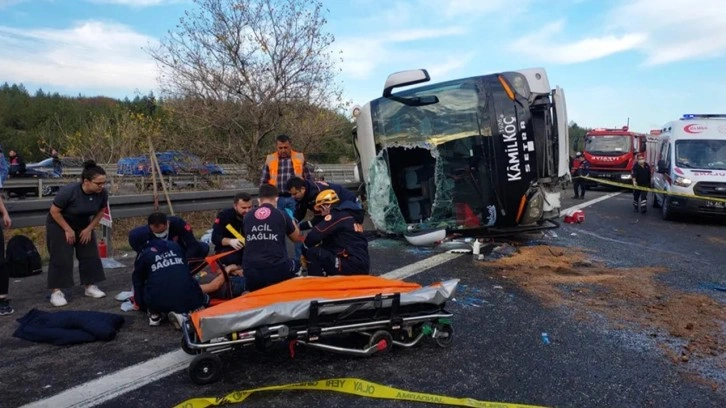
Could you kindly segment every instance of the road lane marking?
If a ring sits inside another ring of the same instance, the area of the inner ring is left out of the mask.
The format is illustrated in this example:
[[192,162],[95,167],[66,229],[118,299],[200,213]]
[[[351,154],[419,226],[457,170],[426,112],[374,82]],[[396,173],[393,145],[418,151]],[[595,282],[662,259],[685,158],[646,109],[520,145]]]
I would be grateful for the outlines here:
[[430,269],[461,256],[463,254],[449,253],[441,253],[434,256],[424,259],[413,264],[402,267],[382,275],[380,276],[389,279],[401,280],[415,275],[426,270]]
[[617,196],[623,192],[614,192],[582,203],[577,205],[573,206],[561,211],[563,215],[570,211],[578,210],[608,199]]
[[[25,405],[20,408],[69,407],[75,408],[92,407],[98,405],[166,377],[187,367],[194,357],[180,350],[176,350],[85,383],[66,390],[53,396]],[[386,273],[380,276],[390,279],[402,279],[410,277],[461,256],[461,254],[441,253]]]

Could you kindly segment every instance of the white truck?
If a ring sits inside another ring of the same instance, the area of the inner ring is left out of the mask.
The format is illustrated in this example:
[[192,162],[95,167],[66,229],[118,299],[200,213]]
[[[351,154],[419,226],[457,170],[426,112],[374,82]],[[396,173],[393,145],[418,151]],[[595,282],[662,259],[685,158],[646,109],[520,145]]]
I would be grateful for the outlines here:
[[430,81],[429,73],[423,69],[398,72],[388,77],[381,97],[355,109],[356,127],[354,136],[369,214],[377,229],[384,232],[409,236],[433,230],[472,236],[507,235],[516,232],[557,227],[552,220],[559,216],[563,184],[569,180],[569,142],[564,93],[561,88],[551,89],[545,69],[535,68],[477,76],[417,87],[395,93],[393,89]]
[[663,219],[671,219],[675,213],[697,213],[721,216],[726,216],[726,172],[726,115],[702,114],[687,114],[679,120],[669,122],[660,130],[655,151],[656,164],[652,180],[653,189],[665,191],[672,194],[654,194],[653,208],[660,207]]

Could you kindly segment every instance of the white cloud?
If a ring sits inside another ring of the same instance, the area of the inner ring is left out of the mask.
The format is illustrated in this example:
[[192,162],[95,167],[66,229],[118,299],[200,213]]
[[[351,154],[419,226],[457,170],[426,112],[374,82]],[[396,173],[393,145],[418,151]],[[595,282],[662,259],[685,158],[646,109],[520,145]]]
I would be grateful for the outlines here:
[[136,32],[124,25],[97,21],[85,21],[66,29],[34,29],[26,30],[0,26],[0,47],[3,51],[4,62],[0,65],[0,76],[9,82],[19,82],[64,88],[70,91],[86,89],[93,89],[102,94],[121,94],[130,95],[137,89],[143,92],[156,88],[156,66],[150,57],[141,48],[155,43],[155,39]]
[[447,18],[455,18],[465,16],[479,16],[500,11],[506,11],[506,15],[514,15],[526,10],[532,0],[520,0],[516,1],[508,0],[419,0],[420,5],[430,7]]
[[437,81],[445,80],[449,75],[457,70],[466,66],[473,60],[476,55],[473,51],[462,55],[451,56],[447,58],[443,62],[433,65],[427,70],[432,77],[437,79]]
[[656,65],[697,58],[717,57],[726,55],[726,14],[723,0],[631,0],[613,9],[607,19],[614,29],[629,31],[636,27],[649,33],[648,40],[641,44],[639,48],[646,56],[646,65]]
[[365,38],[363,37],[343,38],[336,41],[335,47],[342,51],[343,60],[342,67],[343,74],[354,79],[366,79],[379,65],[407,61],[419,61],[423,57],[430,54],[423,49],[419,50],[397,49],[395,44],[402,44],[422,40],[428,40],[465,34],[465,30],[459,27],[448,27],[446,28],[424,29],[406,29],[384,32],[372,37]]
[[0,9],[7,8],[16,4],[18,4],[28,0],[0,0]]
[[593,24],[600,34],[572,39],[563,39],[564,24],[562,20],[552,23],[537,31],[519,38],[511,47],[514,51],[549,62],[562,63],[576,63],[605,57],[623,51],[634,50],[645,54],[645,65],[657,65],[693,59],[701,59],[726,56],[726,14],[723,10],[723,0],[624,0],[601,17],[601,24]]
[[575,63],[598,59],[617,53],[633,49],[644,43],[647,37],[644,33],[634,33],[619,35],[605,35],[598,37],[590,37],[571,42],[558,43],[554,37],[563,32],[564,26],[564,20],[559,20],[545,26],[540,30],[517,39],[511,46],[512,50],[545,62],[564,63]]

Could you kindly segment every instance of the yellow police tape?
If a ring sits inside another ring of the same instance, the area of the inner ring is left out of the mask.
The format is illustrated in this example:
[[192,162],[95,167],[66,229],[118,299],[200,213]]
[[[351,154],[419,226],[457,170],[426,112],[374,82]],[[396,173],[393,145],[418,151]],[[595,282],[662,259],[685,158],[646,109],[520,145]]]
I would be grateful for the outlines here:
[[233,228],[231,224],[227,224],[225,228],[237,239],[244,245],[245,245],[245,238],[237,231]]
[[700,200],[726,203],[726,199],[722,198],[703,196],[699,196],[694,194],[673,192],[664,190],[660,190],[647,187],[637,186],[630,184],[615,182],[587,176],[578,176],[575,178],[579,178],[596,182],[602,184],[618,187],[662,194],[690,198],[695,198]]
[[469,398],[456,398],[439,395],[406,391],[356,378],[338,378],[317,381],[283,385],[263,387],[241,391],[232,392],[224,397],[216,398],[194,398],[178,404],[175,408],[203,408],[228,404],[240,403],[254,393],[264,391],[303,390],[313,390],[332,391],[365,397],[381,399],[400,400],[443,405],[470,407],[501,408],[543,408],[538,406],[508,403],[480,401]]

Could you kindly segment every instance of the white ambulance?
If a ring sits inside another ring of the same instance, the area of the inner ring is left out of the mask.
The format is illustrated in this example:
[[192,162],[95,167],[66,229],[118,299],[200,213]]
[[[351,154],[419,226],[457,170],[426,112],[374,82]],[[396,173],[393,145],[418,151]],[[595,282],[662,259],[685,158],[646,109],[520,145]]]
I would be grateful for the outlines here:
[[[653,188],[674,193],[673,195],[661,194],[654,194],[653,208],[661,207],[663,219],[671,219],[675,213],[686,212],[726,216],[726,204],[721,200],[726,199],[726,115],[707,115],[689,114],[676,121],[669,122],[661,130],[657,143],[655,153],[656,165],[652,180]],[[708,200],[714,197],[718,200]]]

